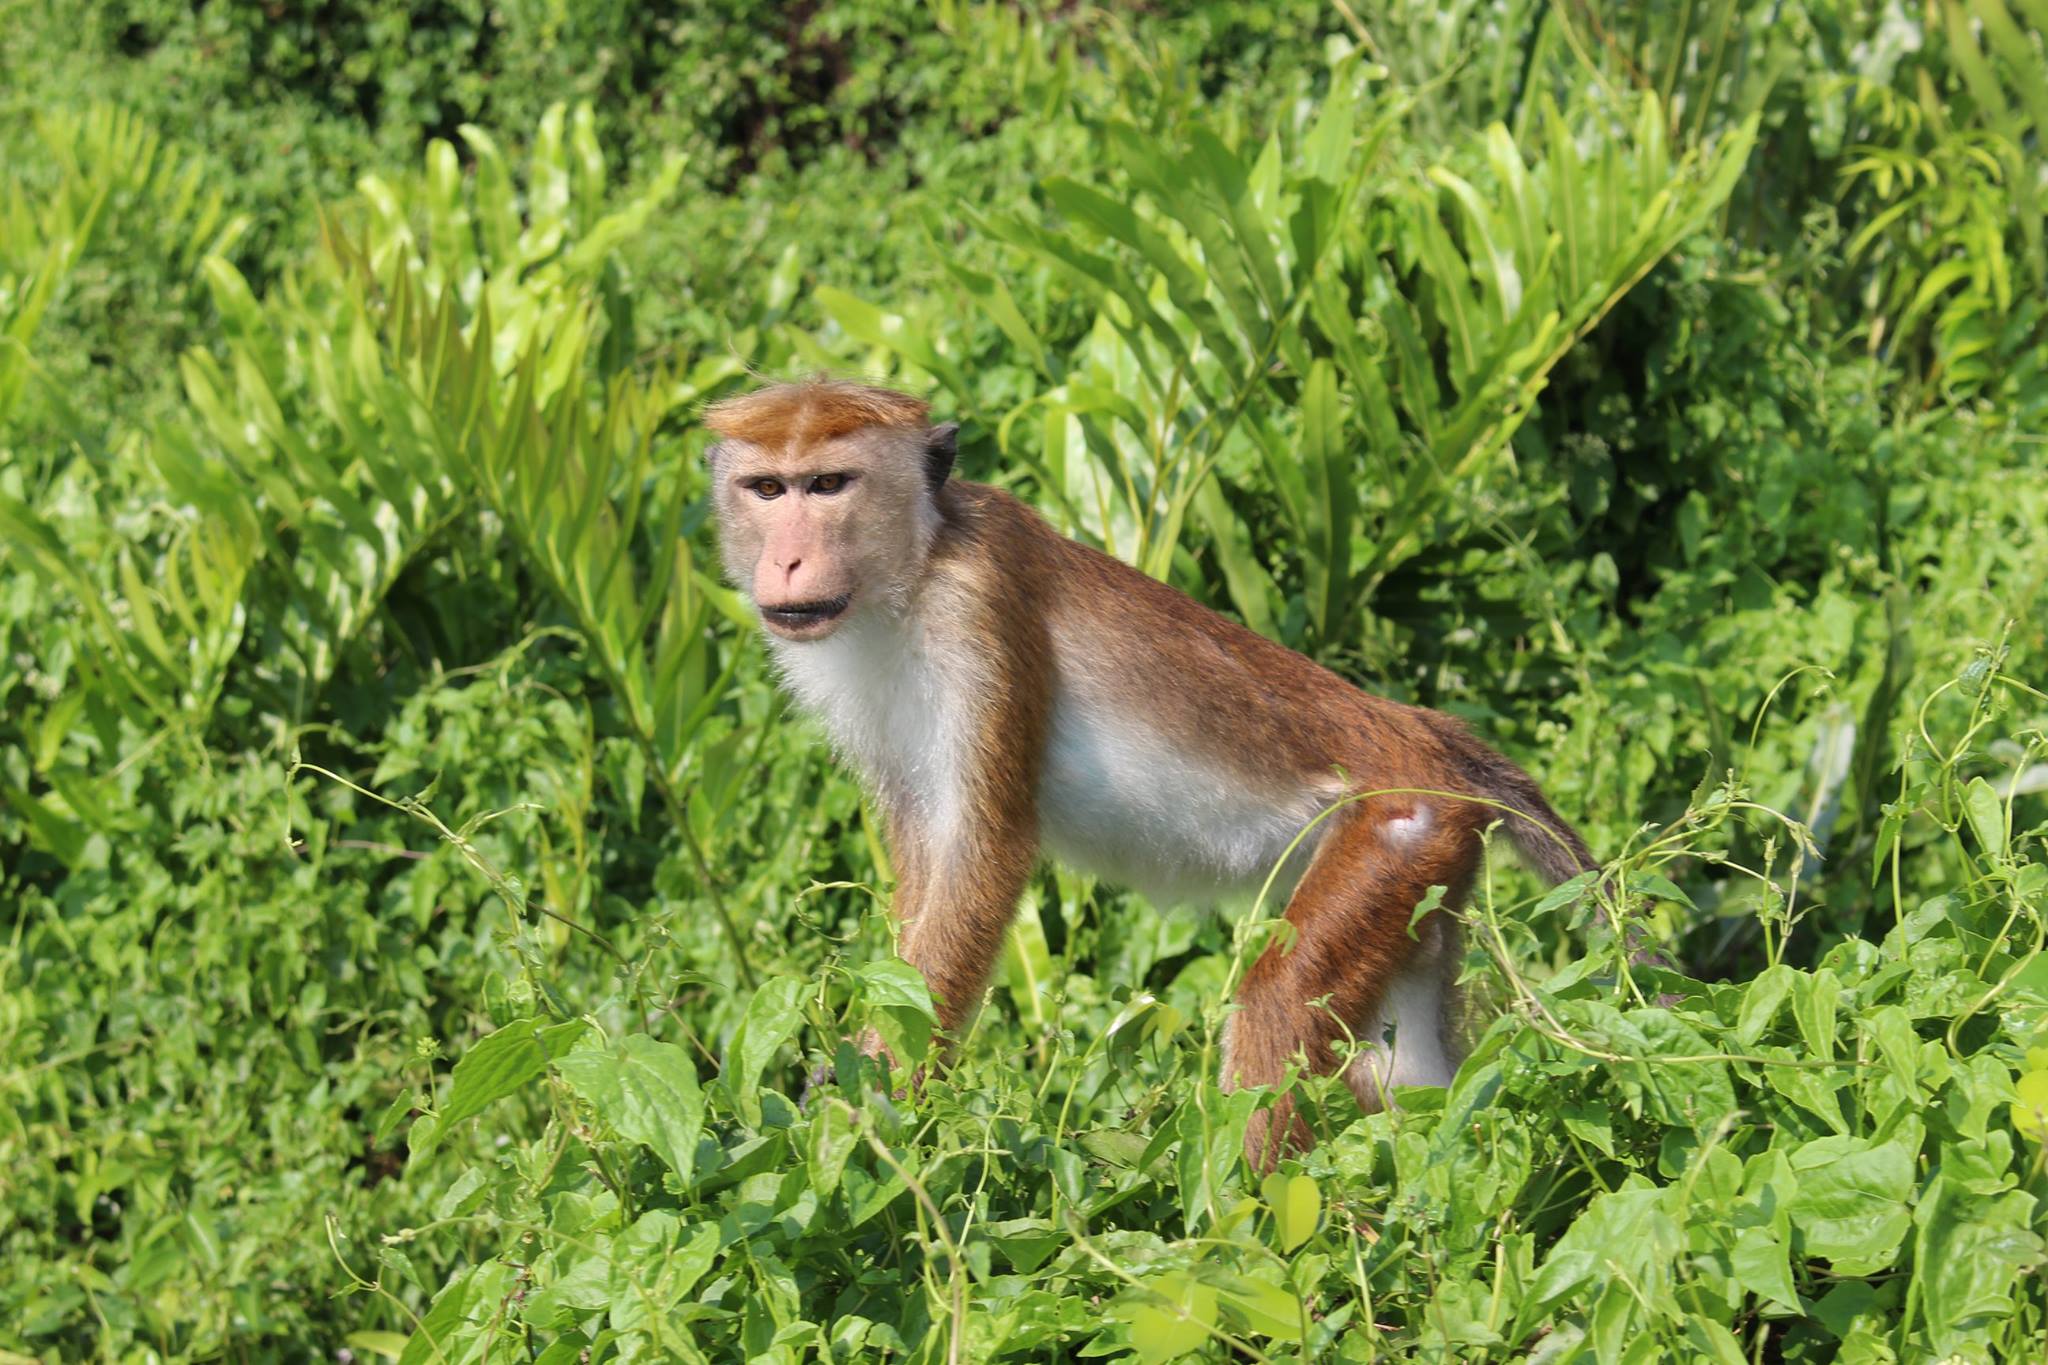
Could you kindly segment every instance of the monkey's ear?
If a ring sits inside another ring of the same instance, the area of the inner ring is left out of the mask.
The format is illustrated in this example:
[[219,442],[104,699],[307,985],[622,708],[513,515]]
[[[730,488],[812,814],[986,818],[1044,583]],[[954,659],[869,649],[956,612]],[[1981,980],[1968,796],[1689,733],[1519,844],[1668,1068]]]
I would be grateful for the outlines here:
[[926,472],[929,485],[935,491],[944,483],[952,470],[956,459],[958,423],[948,422],[928,428],[925,437]]
[[706,448],[703,458],[707,467],[716,468],[724,457],[725,451],[725,442],[715,442]]

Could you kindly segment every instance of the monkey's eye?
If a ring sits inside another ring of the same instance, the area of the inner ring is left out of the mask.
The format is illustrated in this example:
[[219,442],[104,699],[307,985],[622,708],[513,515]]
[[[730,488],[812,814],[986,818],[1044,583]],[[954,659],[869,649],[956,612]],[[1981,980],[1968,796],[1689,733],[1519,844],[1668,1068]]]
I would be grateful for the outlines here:
[[778,479],[767,477],[761,477],[748,482],[745,486],[763,500],[771,500],[781,496],[786,490],[786,486]]
[[830,496],[841,492],[850,481],[850,476],[842,473],[830,473],[816,476],[811,479],[808,486],[808,491],[814,494]]

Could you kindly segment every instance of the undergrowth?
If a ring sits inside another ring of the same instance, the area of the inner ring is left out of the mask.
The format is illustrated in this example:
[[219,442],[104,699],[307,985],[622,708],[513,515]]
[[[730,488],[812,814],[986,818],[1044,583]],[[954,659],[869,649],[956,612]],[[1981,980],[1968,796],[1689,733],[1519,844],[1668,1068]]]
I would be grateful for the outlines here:
[[[2043,1144],[2048,1142],[2048,732],[2040,154],[2048,19],[2033,0],[1650,7],[1626,23],[1586,6],[839,6],[184,6],[93,0],[75,19],[0,2],[0,1092],[0,1359],[506,1359],[2009,1360],[2044,1348]],[[713,572],[697,410],[761,376],[826,370],[899,384],[961,421],[961,472],[1013,488],[1057,524],[1377,692],[1449,710],[1529,767],[1604,859],[1602,872],[1547,892],[1502,858],[1461,911],[1470,1052],[1454,1083],[1368,1116],[1328,1077],[1297,1080],[1319,1145],[1262,1179],[1243,1164],[1243,1129],[1270,1094],[1219,1089],[1217,1047],[1234,980],[1276,931],[1276,907],[1161,908],[1053,865],[1034,876],[987,1004],[940,1067],[923,982],[892,955],[888,850],[855,784],[775,689],[744,604]],[[897,1070],[851,1046],[875,1028]]]

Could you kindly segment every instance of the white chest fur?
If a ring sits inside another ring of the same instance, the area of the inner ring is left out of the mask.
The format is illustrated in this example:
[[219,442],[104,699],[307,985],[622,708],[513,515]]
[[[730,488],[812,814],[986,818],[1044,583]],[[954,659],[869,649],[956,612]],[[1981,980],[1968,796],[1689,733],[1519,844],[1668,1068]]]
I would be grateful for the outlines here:
[[[1201,759],[1086,682],[1085,673],[1061,667],[1037,798],[1041,836],[1052,852],[1071,864],[1137,890],[1158,905],[1254,894],[1326,802],[1318,793],[1256,782]],[[882,617],[856,620],[819,642],[770,641],[783,680],[802,706],[821,718],[837,750],[887,802],[907,801],[922,817],[934,850],[962,850],[967,762],[975,747],[976,701],[991,694],[986,663],[972,642],[939,637],[909,619]],[[1314,844],[1311,834],[1275,881],[1275,896],[1284,899]]]
[[812,642],[771,641],[772,654],[785,682],[802,706],[821,718],[836,748],[887,801],[909,801],[929,825],[934,844],[942,848],[957,835],[964,804],[963,760],[973,740],[969,707],[982,668],[971,656],[930,636],[921,626],[893,618],[854,620],[827,638]]

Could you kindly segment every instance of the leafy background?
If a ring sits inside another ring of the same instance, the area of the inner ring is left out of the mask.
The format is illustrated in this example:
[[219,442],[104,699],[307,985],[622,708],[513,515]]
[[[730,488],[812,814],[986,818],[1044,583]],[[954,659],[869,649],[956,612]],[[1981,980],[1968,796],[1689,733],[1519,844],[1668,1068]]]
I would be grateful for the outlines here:
[[[0,1318],[0,1359],[1436,1359],[1991,1360],[2040,1353],[2048,1078],[2048,610],[2046,9],[2039,0],[1570,3],[742,4],[0,1]],[[929,999],[889,952],[887,857],[857,790],[775,692],[742,610],[710,569],[698,407],[761,376],[820,370],[901,384],[963,421],[963,472],[1014,487],[1060,525],[1384,694],[1453,710],[1532,768],[1609,862],[1607,883],[1547,895],[1503,859],[1466,915],[1473,1051],[1453,1087],[1364,1118],[1339,1085],[1304,1083],[1322,1144],[1259,1181],[1239,1155],[1256,1095],[1215,1086],[1228,984],[1266,939],[1273,906],[1169,913],[1054,867],[1035,879],[991,997],[950,1069],[911,1094],[844,1043],[872,1025],[910,1062],[928,1047]]]

